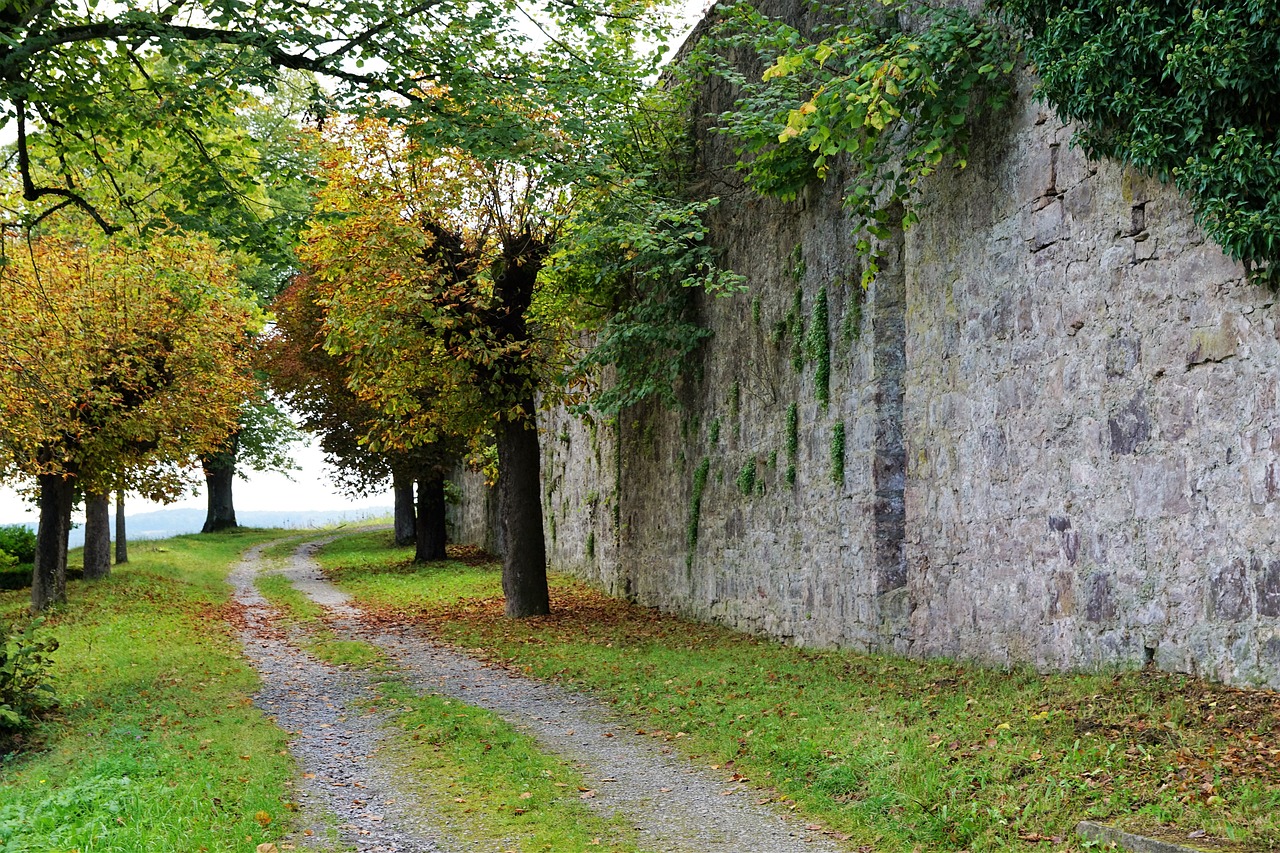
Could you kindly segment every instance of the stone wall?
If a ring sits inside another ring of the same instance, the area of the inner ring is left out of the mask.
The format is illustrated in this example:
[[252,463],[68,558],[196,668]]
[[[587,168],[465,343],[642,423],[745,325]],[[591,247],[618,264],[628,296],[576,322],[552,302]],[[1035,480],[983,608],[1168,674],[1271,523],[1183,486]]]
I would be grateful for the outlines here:
[[[741,190],[723,139],[705,137],[702,152],[708,185],[724,200],[711,225],[728,264],[749,278],[750,292],[701,302],[702,321],[716,333],[680,394],[682,409],[629,411],[613,425],[588,424],[563,412],[543,413],[546,534],[553,564],[637,601],[793,641],[1063,669],[1145,663],[1238,683],[1280,687],[1280,336],[1273,294],[1243,281],[1242,270],[1205,241],[1176,192],[1111,163],[1090,162],[1069,146],[1070,130],[1023,92],[1016,106],[985,129],[967,169],[933,178],[920,224],[888,241],[882,275],[864,295],[837,173],[795,205],[760,200]],[[806,338],[822,293],[828,305],[829,406],[818,401],[819,362],[795,347],[797,324]],[[706,107],[723,108],[732,93],[710,88]],[[833,437],[844,430],[844,459],[833,459]],[[791,406],[798,426],[794,446],[787,440]],[[700,468],[706,484],[695,501]]]

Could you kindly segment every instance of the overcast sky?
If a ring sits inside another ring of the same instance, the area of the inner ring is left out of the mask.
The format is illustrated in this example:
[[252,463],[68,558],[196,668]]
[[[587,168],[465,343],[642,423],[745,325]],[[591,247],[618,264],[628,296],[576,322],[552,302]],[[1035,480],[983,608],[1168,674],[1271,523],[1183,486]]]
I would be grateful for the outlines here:
[[[309,444],[295,448],[294,457],[302,469],[291,473],[292,481],[282,474],[249,472],[249,481],[237,478],[233,487],[234,503],[237,511],[264,510],[280,511],[335,510],[391,506],[394,500],[389,488],[385,493],[352,499],[333,490],[319,450]],[[10,488],[0,487],[0,524],[35,522],[39,519],[35,509]],[[166,508],[135,496],[127,498],[127,514],[133,514]],[[171,507],[195,507],[203,509],[207,503],[202,481],[197,493],[167,506]]]

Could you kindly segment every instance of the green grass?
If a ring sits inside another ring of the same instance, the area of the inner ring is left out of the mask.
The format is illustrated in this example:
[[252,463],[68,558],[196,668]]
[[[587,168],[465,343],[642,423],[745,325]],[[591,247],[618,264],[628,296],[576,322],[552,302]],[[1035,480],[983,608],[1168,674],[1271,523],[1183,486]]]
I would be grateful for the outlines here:
[[620,816],[609,821],[587,807],[580,792],[587,791],[581,775],[569,763],[542,753],[533,738],[523,734],[491,712],[438,695],[418,695],[394,678],[380,685],[379,706],[398,709],[393,721],[398,734],[389,750],[397,765],[406,771],[424,801],[438,804],[436,808],[455,836],[480,848],[528,853],[584,853],[591,851],[637,851],[635,830]]
[[[0,764],[0,850],[4,853],[58,851],[149,851],[241,851],[277,837],[291,819],[286,782],[294,772],[283,733],[252,705],[250,695],[259,686],[224,618],[229,594],[224,575],[244,548],[280,534],[269,531],[246,531],[130,544],[131,562],[100,583],[71,582],[68,606],[50,617],[47,629],[61,641],[52,678],[64,700],[61,712],[39,724],[30,734],[26,750],[6,756]],[[27,591],[0,592],[0,617],[13,620],[26,608]]]
[[386,655],[371,643],[340,638],[323,620],[324,609],[292,587],[288,579],[278,574],[262,574],[256,580],[257,588],[280,612],[285,623],[298,627],[302,632],[297,638],[303,648],[317,658],[335,666],[376,667],[386,668]]
[[[624,821],[603,819],[581,802],[582,776],[567,763],[542,753],[533,738],[518,732],[496,714],[438,695],[418,695],[393,675],[382,679],[374,706],[390,713],[397,734],[389,751],[401,773],[450,828],[453,836],[484,847],[524,853],[594,851],[635,852],[635,832]],[[311,636],[301,639],[305,648],[329,663],[388,669],[383,651],[369,643],[339,639],[322,619],[323,609],[297,590],[281,575],[259,575],[257,586],[281,613],[283,619]],[[386,534],[372,533],[360,538],[383,542]]]
[[308,532],[307,534],[290,536],[279,540],[267,546],[262,550],[261,555],[266,561],[281,561],[289,558],[302,541],[315,538],[315,532]]
[[[553,582],[553,617],[515,622],[503,618],[497,567],[450,562],[415,568],[404,551],[385,548],[386,536],[368,534],[337,541],[319,555],[327,573],[376,614],[424,622],[449,642],[486,653],[526,672],[597,693],[633,715],[638,728],[708,762],[727,765],[770,790],[769,796],[878,851],[978,851],[1005,848],[1072,850],[1071,829],[1081,819],[1173,824],[1182,835],[1197,829],[1262,850],[1280,850],[1280,751],[1280,696],[1240,691],[1155,672],[1046,677],[1024,669],[1008,672],[974,666],[795,648],[668,616],[610,599],[562,577]],[[1065,847],[1037,837],[1066,837]]]

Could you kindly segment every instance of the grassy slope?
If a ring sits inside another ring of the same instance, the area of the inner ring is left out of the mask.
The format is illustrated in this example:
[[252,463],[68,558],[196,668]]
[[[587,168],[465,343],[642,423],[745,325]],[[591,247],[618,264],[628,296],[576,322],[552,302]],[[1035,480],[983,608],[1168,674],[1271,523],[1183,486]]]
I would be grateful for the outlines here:
[[387,534],[372,533],[336,541],[320,554],[327,571],[347,590],[389,620],[408,618],[428,623],[447,641],[480,650],[534,674],[594,691],[633,715],[638,728],[775,789],[770,795],[862,843],[887,851],[982,850],[1038,844],[1060,850],[1076,820],[1117,818],[1133,824],[1175,823],[1181,836],[1198,828],[1223,838],[1247,841],[1251,850],[1280,850],[1280,696],[1210,686],[1187,678],[1153,673],[1043,676],[1024,670],[1006,672],[959,664],[799,649],[664,615],[609,599],[563,577],[553,581],[555,616],[516,623],[503,619],[497,567],[450,562],[414,568],[409,549],[390,549]]
[[[60,714],[39,725],[32,735],[39,749],[11,755],[0,763],[0,850],[4,853],[55,851],[184,851],[239,851],[277,837],[280,823],[287,823],[287,781],[293,772],[283,733],[252,706],[250,698],[258,683],[223,618],[229,594],[225,574],[243,548],[279,533],[255,531],[130,544],[131,562],[99,584],[71,583],[69,607],[50,618],[47,627],[61,642],[53,678],[65,702]],[[0,622],[14,619],[26,608],[27,591],[0,592]]]

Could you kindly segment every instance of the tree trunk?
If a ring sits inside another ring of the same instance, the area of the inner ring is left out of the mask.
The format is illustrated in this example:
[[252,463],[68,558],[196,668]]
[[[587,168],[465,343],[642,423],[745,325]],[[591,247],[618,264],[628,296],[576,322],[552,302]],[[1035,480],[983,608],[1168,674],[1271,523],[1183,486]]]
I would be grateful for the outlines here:
[[494,294],[500,305],[493,324],[501,342],[518,345],[518,358],[509,357],[498,368],[498,381],[509,398],[502,402],[506,410],[496,426],[499,476],[498,481],[500,526],[503,545],[503,585],[507,617],[522,618],[550,613],[541,499],[540,452],[535,422],[534,379],[526,361],[530,351],[527,316],[549,246],[528,232],[503,236],[503,254],[494,275]]
[[416,547],[415,562],[425,562],[446,559],[446,522],[443,473],[436,473],[417,479],[418,503],[415,531]]
[[125,506],[125,494],[124,490],[117,490],[116,497],[115,532],[116,536],[115,545],[115,561],[117,565],[128,563],[128,555],[126,531]]
[[236,443],[234,438],[227,449],[203,460],[208,494],[207,514],[201,533],[209,533],[236,528],[237,524],[234,510],[232,489],[236,464]]
[[87,580],[98,580],[109,577],[111,562],[110,521],[110,506],[108,494],[86,494],[85,501],[86,516],[83,555],[83,577]]
[[[503,420],[497,427],[499,516],[504,546],[502,582],[508,617],[521,618],[548,614],[550,610],[540,485],[540,450],[533,415],[515,421]],[[534,401],[530,399],[523,404],[526,412],[534,412]]]
[[414,498],[414,482],[410,477],[397,473],[393,473],[394,515],[394,529],[395,545],[402,546],[416,544]]
[[31,612],[39,613],[51,606],[66,603],[66,579],[67,545],[74,490],[73,479],[47,474],[38,477],[39,497],[38,501],[40,514],[33,574]]

